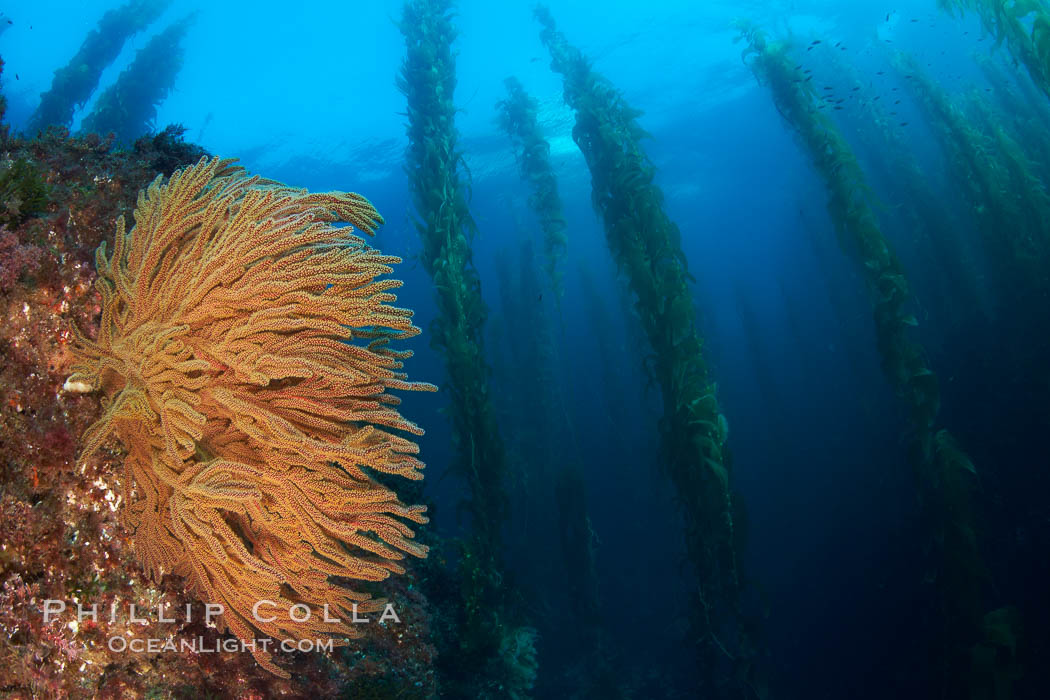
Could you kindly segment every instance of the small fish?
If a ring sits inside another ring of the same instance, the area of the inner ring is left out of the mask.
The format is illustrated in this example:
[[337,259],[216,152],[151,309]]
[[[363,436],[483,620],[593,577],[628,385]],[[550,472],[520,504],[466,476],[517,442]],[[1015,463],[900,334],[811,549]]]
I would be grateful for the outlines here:
[[880,76],[885,74],[884,71],[880,71],[876,73],[878,74],[876,75],[880,75]]
[[814,40],[811,44],[811,46],[815,46],[820,44],[821,42],[821,40],[817,39],[819,40]]
[[905,121],[900,123],[900,126],[904,127],[908,126],[909,123]]
[[834,47],[836,47],[836,48],[840,46],[842,42],[840,41],[836,43],[835,43]]
[[873,101],[876,101],[880,99],[882,97],[880,96],[875,96],[873,99]]
[[810,73],[812,73],[812,69],[807,69],[802,72],[809,74]]
[[832,109],[837,110],[842,110],[843,108],[842,106],[838,105],[837,105]]
[[894,103],[895,105],[900,104],[901,100],[896,100]]
[[855,92],[860,90],[859,86],[854,86],[851,91]]
[[15,74],[16,80],[20,80],[19,76],[17,73]]
[[831,86],[824,86],[823,89],[826,90],[832,90],[835,89]]

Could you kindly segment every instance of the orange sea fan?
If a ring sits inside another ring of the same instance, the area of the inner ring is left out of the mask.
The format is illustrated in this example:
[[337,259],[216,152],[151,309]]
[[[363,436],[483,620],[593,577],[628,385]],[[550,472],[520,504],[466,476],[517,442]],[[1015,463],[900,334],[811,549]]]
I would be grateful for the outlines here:
[[[104,392],[104,416],[84,433],[84,457],[115,435],[126,449],[122,517],[140,561],[154,581],[171,572],[185,577],[198,598],[225,606],[220,622],[243,640],[361,636],[349,622],[355,602],[361,612],[379,610],[380,602],[344,586],[340,579],[379,581],[402,570],[403,555],[427,556],[404,521],[426,523],[425,507],[403,505],[394,492],[374,479],[374,471],[421,479],[417,445],[400,434],[424,432],[400,416],[392,389],[435,391],[433,385],[408,382],[401,369],[410,352],[389,349],[388,341],[417,335],[409,311],[391,306],[399,280],[382,279],[400,259],[377,252],[336,222],[348,222],[371,234],[382,219],[367,200],[354,193],[312,194],[248,175],[231,161],[215,158],[174,173],[166,185],[159,176],[138,199],[131,232],[119,218],[112,257],[103,242],[96,255],[102,312],[96,341],[77,334],[77,361],[66,390]],[[251,608],[260,600],[274,601],[278,614],[273,622],[257,619]],[[291,622],[286,611],[300,603],[312,612],[308,622]],[[269,671],[287,676],[262,649],[255,656]],[[324,622],[324,605],[338,622]]]

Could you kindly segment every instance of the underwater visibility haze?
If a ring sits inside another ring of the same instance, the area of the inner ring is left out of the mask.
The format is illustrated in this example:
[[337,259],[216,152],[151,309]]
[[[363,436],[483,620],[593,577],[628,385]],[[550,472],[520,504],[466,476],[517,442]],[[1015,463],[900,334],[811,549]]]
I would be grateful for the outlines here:
[[1040,700],[1050,696],[1050,101],[1050,0],[1030,0],[529,2],[428,0],[334,3],[42,0],[7,4],[0,19],[0,698],[145,698],[882,699]]

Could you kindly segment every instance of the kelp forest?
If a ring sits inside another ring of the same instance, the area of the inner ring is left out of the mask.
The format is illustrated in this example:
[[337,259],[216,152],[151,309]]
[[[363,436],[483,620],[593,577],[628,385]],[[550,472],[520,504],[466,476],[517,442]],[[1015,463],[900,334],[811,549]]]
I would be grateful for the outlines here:
[[171,0],[126,0],[49,17],[16,7],[0,21],[0,698],[650,699],[903,698],[1033,700],[1050,696],[1050,368],[1050,3],[1045,0],[914,0],[907,8],[776,2],[589,6],[402,0],[351,10],[329,6],[224,9]]

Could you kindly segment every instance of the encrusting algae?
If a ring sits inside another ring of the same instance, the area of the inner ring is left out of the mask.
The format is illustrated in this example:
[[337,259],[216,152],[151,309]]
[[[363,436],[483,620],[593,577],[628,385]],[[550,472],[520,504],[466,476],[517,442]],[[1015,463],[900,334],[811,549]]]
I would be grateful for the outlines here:
[[[403,505],[395,492],[375,479],[375,471],[421,480],[417,445],[400,434],[421,435],[423,431],[398,413],[399,399],[387,390],[436,390],[431,384],[409,383],[401,369],[410,352],[390,349],[389,342],[418,335],[409,311],[391,306],[399,280],[382,279],[400,259],[382,254],[336,223],[345,221],[370,234],[383,220],[367,200],[354,193],[310,193],[249,175],[232,161],[215,158],[175,172],[165,185],[159,176],[138,199],[130,232],[120,217],[112,256],[103,244],[95,254],[102,302],[100,329],[94,341],[76,332],[76,364],[65,390],[102,392],[104,416],[85,432],[83,459],[116,436],[126,451],[121,514],[140,562],[154,581],[171,572],[185,577],[193,594],[224,607],[219,625],[244,640],[360,637],[363,633],[349,622],[355,612],[380,611],[384,602],[345,587],[336,578],[375,582],[401,572],[404,553],[423,558],[428,552],[405,522],[426,523],[425,507]],[[284,615],[255,615],[252,608],[259,600],[271,601],[277,611],[304,605],[311,613],[303,623]],[[287,678],[266,650],[256,648],[255,657],[266,669]]]

